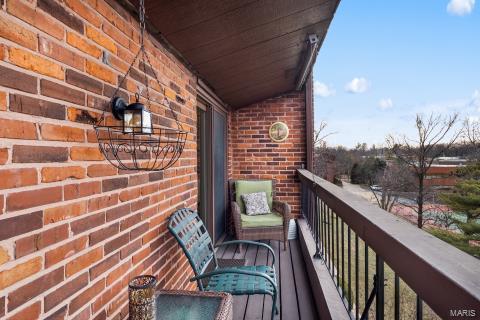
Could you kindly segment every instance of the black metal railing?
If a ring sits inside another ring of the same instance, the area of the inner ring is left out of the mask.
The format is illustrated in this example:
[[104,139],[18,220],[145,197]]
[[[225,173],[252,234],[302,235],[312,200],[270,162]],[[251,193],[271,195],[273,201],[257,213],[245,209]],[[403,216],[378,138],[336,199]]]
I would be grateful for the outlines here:
[[303,169],[297,171],[302,187],[302,213],[308,224],[316,245],[314,258],[322,260],[336,286],[339,295],[351,319],[429,319],[449,318],[459,312],[480,315],[480,280],[478,276],[480,261],[443,242],[359,197],[355,196]]

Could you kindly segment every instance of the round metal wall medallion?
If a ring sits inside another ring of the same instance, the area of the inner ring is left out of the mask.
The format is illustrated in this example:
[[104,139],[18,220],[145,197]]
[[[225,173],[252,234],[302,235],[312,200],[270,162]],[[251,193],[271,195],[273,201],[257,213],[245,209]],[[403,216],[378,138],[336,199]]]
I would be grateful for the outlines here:
[[275,122],[270,126],[269,131],[269,135],[271,139],[272,140],[276,142],[281,142],[286,140],[289,134],[289,129],[287,125],[285,123],[281,122]]

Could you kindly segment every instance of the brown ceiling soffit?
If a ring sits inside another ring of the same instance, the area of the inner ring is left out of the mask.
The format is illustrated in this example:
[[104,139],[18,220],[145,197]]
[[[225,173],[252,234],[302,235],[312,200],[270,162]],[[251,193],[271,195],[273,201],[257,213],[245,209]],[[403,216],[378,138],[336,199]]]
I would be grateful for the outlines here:
[[[235,66],[235,59],[230,59],[236,55],[240,56],[248,48],[239,48],[239,50],[220,56],[213,55],[210,59],[203,60],[193,57],[196,63],[192,64],[187,57],[168,41],[163,34],[171,35],[182,31],[174,30],[170,29],[165,32],[160,32],[151,22],[147,20],[147,29],[150,34],[159,41],[162,46],[182,62],[188,69],[205,83],[214,92],[223,100],[232,103],[236,107],[246,106],[253,103],[288,92],[295,90],[301,76],[301,71],[307,67],[306,74],[308,74],[313,64],[310,65],[304,60],[308,58],[309,51],[305,50],[295,52],[300,59],[295,68],[288,66],[283,79],[272,79],[260,84],[256,83],[240,88],[230,88],[222,87],[218,88],[214,85],[222,81],[221,77],[215,79],[215,73],[211,71],[216,69],[218,73],[218,68],[210,68],[210,65],[215,65],[226,66],[226,70],[231,69],[233,72],[239,65]],[[320,1],[316,0],[316,5],[328,5],[331,9],[329,16],[321,21],[322,28],[317,30],[320,41],[318,50],[322,44],[329,26],[341,0],[326,0]],[[138,12],[136,6],[138,6],[138,0],[107,0],[109,3],[117,1],[121,6],[129,11],[135,19],[138,19]],[[221,0],[221,5],[230,6],[248,6],[257,1],[225,1]],[[272,58],[271,54],[266,56],[259,56],[259,60],[263,62],[262,66],[256,65],[261,69]],[[185,29],[203,21],[184,21],[179,24],[190,23]],[[150,2],[154,7],[163,6],[162,1],[157,2]],[[170,8],[173,10],[162,10],[162,12],[170,12],[170,19],[174,19],[171,14],[175,8]],[[284,49],[292,55],[295,49],[288,48]],[[288,6],[289,1],[281,1],[280,3]],[[192,48],[185,48],[187,53],[191,52]],[[248,97],[245,97],[245,90],[249,90]],[[307,0],[293,3],[310,2]],[[205,15],[208,8],[203,8]],[[250,46],[257,48],[258,44]],[[303,27],[308,29],[308,24]],[[308,35],[304,42],[307,43]],[[173,23],[169,27],[174,28]],[[181,2],[178,7],[182,6]],[[155,18],[161,19],[162,17]]]

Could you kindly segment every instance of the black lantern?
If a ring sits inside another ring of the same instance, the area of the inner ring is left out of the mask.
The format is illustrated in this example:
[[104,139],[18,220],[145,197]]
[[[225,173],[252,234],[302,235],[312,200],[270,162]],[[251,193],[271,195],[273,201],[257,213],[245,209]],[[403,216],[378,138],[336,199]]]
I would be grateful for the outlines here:
[[112,101],[112,112],[115,118],[122,121],[123,129],[123,133],[148,134],[152,134],[152,123],[151,114],[149,110],[145,106],[145,105],[139,102],[139,96],[140,95],[136,94],[136,102],[129,105],[120,97],[115,97]]

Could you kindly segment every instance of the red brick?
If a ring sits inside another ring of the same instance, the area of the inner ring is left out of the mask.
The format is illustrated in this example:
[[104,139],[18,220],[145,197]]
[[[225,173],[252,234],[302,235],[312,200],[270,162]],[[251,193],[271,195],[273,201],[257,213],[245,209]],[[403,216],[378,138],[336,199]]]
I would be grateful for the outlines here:
[[36,146],[18,145],[14,145],[12,155],[12,163],[35,163],[58,162],[64,162],[68,160],[68,149],[65,147],[56,147]]
[[102,181],[102,190],[103,192],[107,192],[123,188],[126,188],[128,185],[128,178],[126,177],[122,177],[118,178],[114,178],[105,180]]
[[16,112],[55,119],[64,120],[66,113],[64,105],[21,95],[17,94],[10,94],[10,110]]
[[148,206],[149,204],[149,198],[147,197],[136,201],[131,204],[131,211],[134,212],[138,210],[142,209]]
[[88,273],[83,273],[83,274],[72,280],[66,283],[59,288],[54,291],[46,296],[44,300],[44,307],[46,313],[57,306],[57,305],[66,300],[84,288],[88,285]]
[[84,291],[70,302],[69,307],[69,315],[73,314],[77,311],[84,306],[97,295],[100,294],[105,287],[105,280],[101,279]]
[[[86,217],[82,219],[77,220],[71,223],[71,229],[73,234],[78,234],[103,224],[105,223],[105,214],[106,213],[102,212],[97,214]],[[91,243],[91,238],[90,241]]]
[[[6,87],[15,89],[26,92],[33,93],[37,93],[37,78],[33,76],[25,74],[24,72],[20,72],[0,65],[0,74],[3,74],[0,78],[0,85]],[[0,19],[1,22],[1,16]]]
[[8,320],[20,320],[35,319],[39,319],[41,311],[41,302],[37,302],[27,307],[19,312],[8,318]]
[[140,174],[138,175],[130,175],[129,180],[129,186],[134,186],[148,183],[149,181],[149,175],[147,174]]
[[96,265],[90,268],[89,272],[90,274],[90,279],[93,280],[97,278],[104,273],[109,270],[110,270],[119,263],[120,259],[119,258],[119,253],[117,253],[105,259]]
[[113,195],[108,195],[102,196],[92,199],[89,200],[88,207],[88,211],[91,212],[95,211],[109,207],[116,205],[118,202],[118,194],[111,194]]
[[103,33],[94,27],[88,26],[86,28],[86,36],[90,39],[111,52],[115,54],[116,54],[117,50],[115,43],[115,42],[108,37]]
[[37,73],[48,76],[63,80],[65,76],[65,73],[62,67],[58,64],[49,60],[19,48],[9,47],[9,58],[10,62],[18,66]]
[[77,161],[95,161],[102,160],[104,159],[103,155],[100,150],[96,147],[72,147],[70,150],[70,156],[72,160]]
[[15,255],[16,259],[17,259],[42,249],[59,242],[65,240],[69,237],[69,233],[68,224],[63,225],[59,226],[49,229],[38,234],[33,235],[20,239],[15,242]]
[[2,246],[0,246],[0,266],[4,264],[9,261],[10,261],[10,256],[7,250]]
[[3,317],[5,313],[5,297],[0,297],[0,317]]
[[98,122],[101,117],[101,114],[94,112],[82,109],[74,108],[75,107],[70,107],[68,108],[67,109],[67,116],[68,120],[75,122],[87,124],[93,124],[97,122]]
[[40,84],[40,88],[41,94],[46,96],[73,103],[79,105],[85,105],[85,93],[81,91],[44,79],[41,79]]
[[69,257],[83,250],[87,247],[88,241],[88,237],[84,236],[74,240],[68,243],[56,248],[49,251],[45,253],[45,267],[48,268],[55,264],[60,262]]
[[40,128],[42,139],[47,140],[59,141],[74,142],[85,142],[85,133],[84,129],[65,126],[49,124],[41,124]]
[[106,239],[110,238],[119,232],[119,223],[115,223],[109,226],[93,232],[89,235],[89,242],[91,246],[92,246]]
[[141,193],[141,189],[140,188],[136,188],[134,189],[128,189],[121,192],[119,196],[120,201],[125,202],[125,201],[129,201],[137,198],[140,197]]
[[[151,251],[150,247],[146,247],[135,254],[132,258],[132,264],[135,265],[136,265],[145,259],[151,252]],[[143,243],[143,238],[142,241]]]
[[122,248],[120,252],[120,256],[122,260],[126,258],[136,251],[137,251],[141,248],[142,244],[142,239],[138,239],[135,241],[131,242],[126,246]]
[[26,191],[14,193],[7,196],[6,206],[8,211],[13,211],[25,209],[47,204],[58,202],[62,200],[62,186],[53,187],[36,190]]
[[43,261],[42,257],[36,257],[23,263],[18,264],[14,267],[10,269],[1,271],[0,274],[0,290],[4,289],[10,286],[15,283],[20,281],[38,272],[42,269],[42,265]]
[[35,32],[30,31],[16,23],[11,19],[7,18],[7,15],[0,15],[0,37],[7,39],[16,43],[22,46],[30,49],[35,51],[37,47],[37,36]]
[[88,166],[87,171],[87,175],[90,177],[99,177],[116,175],[118,171],[115,167],[109,164],[96,164]]
[[93,25],[97,27],[101,26],[101,19],[95,11],[88,7],[87,6],[82,0],[65,0],[66,5],[82,17]]
[[85,170],[83,167],[77,166],[69,166],[67,167],[48,167],[42,168],[41,172],[42,178],[42,182],[46,183],[50,182],[63,181],[69,179],[82,179],[86,177]]
[[130,231],[130,239],[132,240],[142,235],[148,231],[149,229],[149,223],[147,222],[137,227]]
[[0,148],[0,165],[2,165],[6,163],[7,163],[8,159],[9,155],[8,157],[8,149],[6,148]]
[[111,285],[119,279],[120,279],[126,274],[128,274],[128,272],[131,267],[131,262],[127,261],[109,273],[106,279],[106,283],[108,287],[109,286]]
[[141,216],[140,214],[135,214],[125,219],[120,222],[120,230],[123,231],[135,225],[140,222],[142,217]]
[[30,300],[37,296],[41,294],[60,283],[64,280],[64,269],[65,268],[61,267],[48,273],[44,275],[33,281],[32,281],[10,293],[8,297],[8,310],[11,311]]
[[99,247],[73,260],[66,265],[65,272],[65,276],[69,277],[89,267],[95,263],[95,262],[100,261],[103,257],[103,248]]
[[82,71],[84,70],[85,60],[84,58],[72,51],[59,44],[44,37],[39,36],[39,52],[44,55],[61,62],[72,67]]
[[[72,320],[91,320],[90,307],[88,306],[85,308],[74,317],[70,319]],[[115,320],[117,320],[116,318]]]
[[74,30],[83,35],[84,29],[84,25],[81,19],[76,16],[77,15],[72,14],[62,6],[54,0],[37,0],[37,6],[44,11]]
[[95,77],[115,85],[117,84],[117,79],[116,74],[107,68],[99,64],[92,61],[87,60],[86,63],[86,72]]
[[131,212],[129,203],[122,205],[115,208],[109,209],[106,213],[106,218],[107,222],[115,220],[127,215]]
[[6,189],[22,187],[26,186],[35,185],[38,183],[37,170],[33,168],[21,168],[17,169],[10,169],[0,170],[0,175],[2,178],[0,181],[0,189]]
[[61,24],[57,22],[52,18],[47,15],[43,12],[35,9],[34,7],[19,0],[14,2],[11,1],[7,2],[7,11],[11,14],[23,20],[29,24],[34,26],[43,31],[58,39],[63,39],[64,33],[64,29]]
[[73,70],[69,69],[67,69],[66,74],[66,82],[80,88],[99,94],[101,94],[103,90],[103,86],[101,82],[90,77]]
[[0,119],[0,138],[20,139],[31,140],[36,140],[37,138],[36,126],[35,123],[17,120]]
[[101,183],[97,181],[93,181],[91,182],[85,182],[85,183],[65,185],[64,188],[64,200],[70,200],[85,197],[96,194],[99,194],[101,191]]
[[67,313],[67,305],[65,305],[46,318],[44,319],[47,320],[65,320]]
[[[7,96],[6,92],[4,92],[0,91],[0,111],[4,111],[7,110]],[[0,60],[4,60],[2,58],[2,54],[3,50],[2,45],[0,45]]]
[[67,31],[67,35],[66,37],[67,43],[83,52],[88,54],[96,58],[98,58],[102,55],[102,50],[97,47],[97,46],[90,43],[81,37],[76,34],[77,33]]
[[13,217],[1,220],[2,225],[8,225],[8,228],[0,228],[0,241],[26,233],[32,231],[42,228],[43,224],[43,219],[42,212],[38,211],[33,213],[22,215],[13,216]]
[[45,225],[56,222],[65,220],[85,214],[87,211],[87,200],[78,202],[60,206],[61,207],[48,208],[44,210],[44,223]]
[[129,234],[127,233],[124,234],[106,243],[104,249],[105,249],[105,253],[106,255],[120,248],[129,242]]

